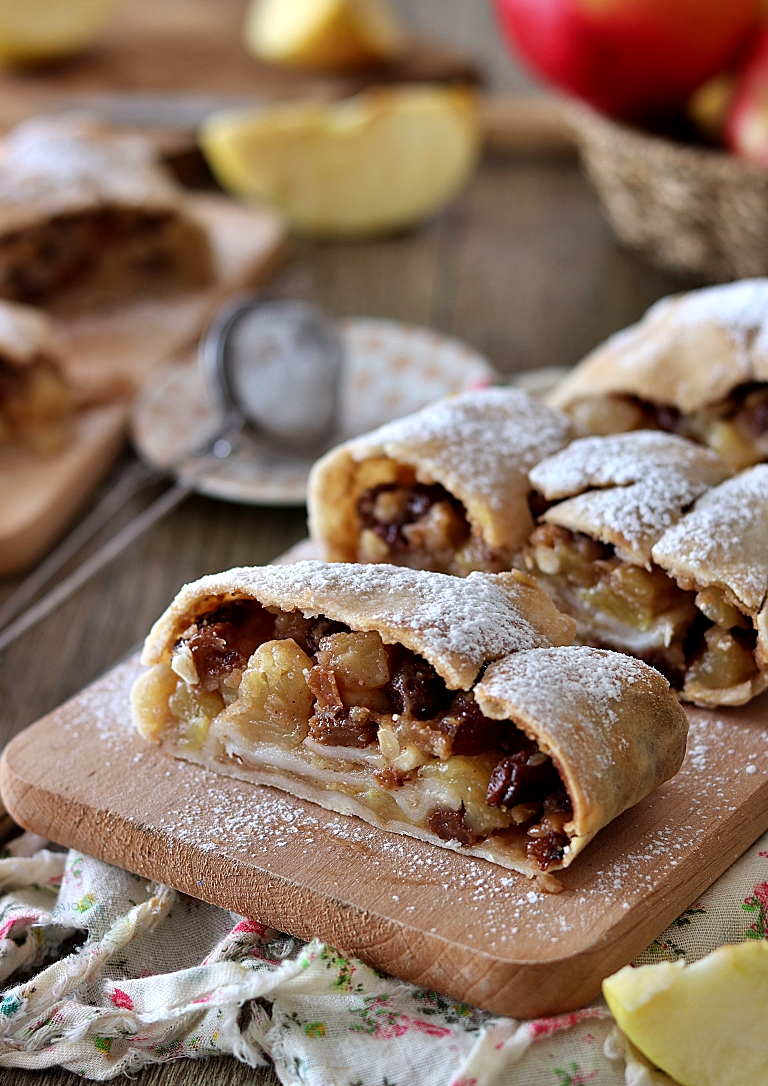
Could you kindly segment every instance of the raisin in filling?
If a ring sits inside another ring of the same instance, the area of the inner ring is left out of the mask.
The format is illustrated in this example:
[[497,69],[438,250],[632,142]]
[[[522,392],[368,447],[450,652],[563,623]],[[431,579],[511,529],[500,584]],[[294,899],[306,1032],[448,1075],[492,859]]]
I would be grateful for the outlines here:
[[[551,760],[507,720],[494,720],[484,716],[471,691],[450,691],[430,663],[401,645],[385,646],[377,633],[361,633],[324,617],[306,618],[299,612],[270,611],[251,600],[226,603],[203,617],[183,636],[176,649],[190,652],[198,682],[188,689],[199,690],[191,710],[184,699],[171,702],[191,712],[195,730],[200,728],[200,713],[222,711],[224,702],[232,708],[239,682],[245,690],[262,645],[292,646],[290,651],[304,661],[294,678],[303,691],[308,714],[297,742],[311,743],[310,750],[328,748],[328,754],[337,757],[330,748],[369,749],[379,767],[371,776],[386,794],[419,780],[421,767],[458,764],[460,772],[478,773],[463,769],[478,757],[486,767],[482,785],[487,824],[461,802],[458,809],[439,806],[425,815],[428,828],[443,840],[470,847],[499,829],[517,825],[524,835],[526,853],[542,871],[563,858],[568,839],[562,828],[572,815],[567,796]],[[286,697],[290,706],[300,703],[300,691]]]
[[235,601],[225,605],[203,617],[199,622],[197,630],[187,640],[201,686],[206,690],[212,691],[218,688],[220,679],[231,672],[244,669],[252,655],[258,647],[272,636],[274,625],[274,617],[261,607],[248,601]]
[[415,483],[407,487],[396,484],[383,484],[364,491],[358,500],[357,512],[362,526],[372,531],[396,552],[406,550],[412,545],[404,528],[418,522],[427,516],[431,509],[439,503],[446,503],[466,522],[464,506],[439,484],[429,485]]

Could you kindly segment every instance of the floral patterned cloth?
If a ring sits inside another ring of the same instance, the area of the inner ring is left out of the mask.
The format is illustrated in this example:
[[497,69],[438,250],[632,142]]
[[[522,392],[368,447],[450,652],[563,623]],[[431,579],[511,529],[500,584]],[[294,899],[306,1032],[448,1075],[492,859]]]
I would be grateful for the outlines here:
[[[230,1055],[254,1067],[272,1060],[281,1082],[289,1086],[523,1086],[667,1086],[671,1080],[651,1067],[621,1036],[601,999],[573,1014],[524,1022],[499,1017],[384,975],[316,941],[300,941],[82,855],[47,850],[41,840],[25,834],[12,843],[0,863],[0,1055],[0,1067],[42,1068],[57,1065],[99,1081],[173,1059]],[[664,959],[695,961],[721,944],[768,937],[768,833],[636,959],[641,964]]]

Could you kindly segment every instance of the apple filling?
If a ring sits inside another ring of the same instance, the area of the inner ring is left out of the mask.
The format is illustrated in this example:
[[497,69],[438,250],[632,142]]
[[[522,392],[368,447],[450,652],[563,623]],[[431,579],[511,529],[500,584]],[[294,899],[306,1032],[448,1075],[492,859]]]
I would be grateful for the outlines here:
[[192,257],[191,246],[197,247],[197,227],[191,227],[170,211],[111,208],[107,207],[98,211],[61,215],[45,222],[5,233],[0,239],[0,296],[14,301],[38,305],[49,305],[64,299],[77,299],[81,294],[102,304],[147,291],[155,292],[182,285],[203,285],[207,269],[201,274],[199,258]]
[[70,393],[58,369],[45,359],[41,358],[29,365],[19,366],[0,359],[0,446],[21,444],[39,453],[54,452],[61,448],[66,440],[72,409]]
[[650,570],[621,560],[611,546],[559,526],[544,524],[536,528],[525,551],[525,561],[560,608],[578,621],[577,640],[633,654],[660,669],[678,691],[700,686],[710,689],[727,690],[750,680],[758,671],[754,655],[756,636],[750,621],[716,586],[697,591],[684,591],[657,565]]
[[400,645],[385,645],[378,633],[353,631],[343,623],[265,608],[251,600],[228,603],[191,626],[177,643],[170,664],[155,664],[134,686],[133,706],[142,735],[159,739],[169,728],[176,748],[192,757],[203,749],[225,768],[228,763],[256,770],[261,780],[312,799],[318,791],[352,800],[334,809],[364,812],[380,825],[400,824],[466,847],[493,838],[543,871],[563,859],[569,843],[570,799],[551,759],[511,721],[484,717],[471,691],[452,691],[426,660]]
[[737,387],[727,399],[690,414],[684,414],[672,407],[646,402],[633,396],[617,395],[598,396],[582,399],[569,409],[579,430],[587,434],[606,435],[640,429],[661,429],[709,446],[730,466],[741,469],[768,459],[768,385],[755,383]]
[[357,561],[365,563],[388,563],[466,577],[471,571],[500,572],[510,568],[510,561],[503,554],[488,547],[479,536],[473,534],[463,504],[439,484],[426,485],[415,482],[407,483],[384,483],[364,490],[357,501],[357,515],[360,528]]

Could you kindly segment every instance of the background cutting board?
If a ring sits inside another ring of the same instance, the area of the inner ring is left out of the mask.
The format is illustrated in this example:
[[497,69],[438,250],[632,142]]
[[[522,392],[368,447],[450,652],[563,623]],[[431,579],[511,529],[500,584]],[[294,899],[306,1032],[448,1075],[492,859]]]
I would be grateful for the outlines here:
[[17,450],[0,450],[0,577],[18,571],[39,559],[74,517],[122,447],[131,397],[154,368],[194,343],[213,311],[229,293],[261,285],[285,255],[287,244],[282,218],[272,211],[243,207],[220,195],[195,195],[189,198],[195,213],[205,221],[214,246],[216,281],[206,289],[158,299],[148,298],[60,321],[58,330],[64,350],[66,371],[81,401],[93,405],[78,414],[73,440],[61,454],[42,458]]
[[20,825],[51,839],[301,937],[316,936],[395,975],[495,1012],[521,1017],[563,1012],[584,1004],[598,993],[601,980],[640,952],[768,827],[768,701],[765,696],[746,708],[715,713],[692,709],[688,756],[679,775],[604,829],[567,872],[559,874],[566,891],[556,895],[539,893],[535,882],[489,863],[383,831],[268,788],[238,782],[164,755],[132,731],[127,693],[140,668],[135,659],[121,665],[10,742],[0,765],[0,788],[7,810]]

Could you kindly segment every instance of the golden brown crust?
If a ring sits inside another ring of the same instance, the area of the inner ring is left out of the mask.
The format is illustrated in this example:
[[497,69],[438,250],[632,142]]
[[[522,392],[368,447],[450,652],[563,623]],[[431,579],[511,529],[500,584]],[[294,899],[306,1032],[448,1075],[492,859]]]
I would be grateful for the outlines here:
[[732,471],[713,451],[673,435],[657,431],[636,431],[625,434],[579,439],[560,452],[540,462],[530,473],[531,484],[549,501],[558,501],[543,517],[546,522],[584,533],[614,546],[627,561],[652,568],[651,550],[664,531],[678,521],[684,510],[704,491],[728,478]]
[[495,719],[511,719],[551,757],[571,798],[574,819],[564,827],[571,840],[562,866],[567,866],[600,829],[678,772],[685,753],[688,719],[666,681],[656,670],[639,661],[615,652],[583,647],[565,647],[520,653],[490,665],[474,692],[483,714]]
[[308,616],[322,615],[363,632],[377,630],[386,644],[400,643],[427,659],[451,689],[469,689],[486,662],[520,650],[571,642],[576,624],[560,613],[532,579],[520,573],[485,574],[473,573],[467,579],[385,565],[368,566],[309,561],[289,566],[248,567],[210,576],[184,587],[150,632],[141,659],[146,666],[168,661],[178,637],[199,617],[231,600],[250,599],[287,611],[299,610]]
[[631,395],[652,403],[670,405],[686,415],[723,400],[737,387],[747,383],[768,381],[768,279],[751,279],[665,298],[655,304],[638,323],[616,334],[585,357],[548,398],[553,406],[566,410],[587,397],[615,394]]
[[355,506],[361,493],[370,487],[398,481],[398,467],[413,468],[418,483],[439,483],[463,504],[472,530],[491,548],[520,548],[534,527],[527,500],[530,490],[527,471],[542,458],[563,447],[573,435],[569,419],[521,390],[493,388],[442,400],[409,417],[395,421],[367,435],[352,440],[327,453],[314,467],[309,480],[309,528],[326,561],[354,561],[357,556],[360,527]]

